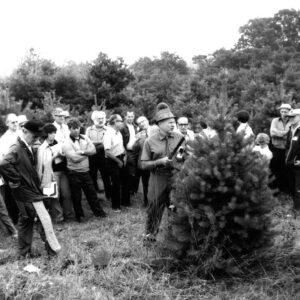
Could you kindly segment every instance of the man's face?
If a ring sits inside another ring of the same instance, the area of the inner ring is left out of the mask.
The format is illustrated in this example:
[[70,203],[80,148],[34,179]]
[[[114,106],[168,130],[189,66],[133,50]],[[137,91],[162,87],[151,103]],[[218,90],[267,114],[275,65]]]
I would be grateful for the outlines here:
[[188,120],[187,118],[179,118],[178,121],[178,128],[181,133],[185,135],[187,133],[188,125],[189,125]]
[[286,117],[289,112],[289,110],[288,109],[284,109],[284,108],[280,110],[281,117],[284,117],[282,118]]
[[60,125],[64,123],[64,116],[62,115],[57,114],[56,116],[55,114],[55,120],[59,125],[60,123]]
[[123,122],[122,117],[118,115],[117,119],[115,121],[115,126],[117,130],[120,130],[123,126]]
[[24,129],[23,128],[24,138],[25,140],[29,146],[31,146],[36,143],[39,138],[39,136],[32,132],[28,130]]
[[80,133],[80,127],[71,127],[70,130],[70,135],[75,138],[79,137]]
[[127,112],[126,117],[126,121],[128,124],[132,124],[134,120],[134,113],[132,112]]
[[49,143],[53,143],[55,139],[56,132],[51,132],[53,133],[48,133],[48,135],[47,139]]
[[165,133],[167,134],[171,133],[174,129],[176,124],[174,118],[171,118],[160,122],[159,124],[159,128]]
[[105,123],[106,120],[104,116],[100,116],[94,119],[94,124],[97,126],[103,127]]
[[149,126],[149,123],[147,119],[145,118],[141,118],[143,119],[139,120],[138,124],[137,124],[140,128],[142,130],[147,130]]
[[18,127],[18,121],[17,117],[14,118],[13,116],[9,121],[8,119],[7,125],[9,130],[14,131],[14,132],[17,131]]

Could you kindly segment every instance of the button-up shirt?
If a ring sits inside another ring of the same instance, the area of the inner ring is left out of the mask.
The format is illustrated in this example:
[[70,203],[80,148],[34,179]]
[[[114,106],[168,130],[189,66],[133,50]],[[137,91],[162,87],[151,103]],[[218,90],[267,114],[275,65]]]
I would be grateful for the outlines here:
[[103,142],[105,151],[114,156],[118,156],[125,153],[125,150],[123,144],[123,139],[122,135],[120,131],[116,131],[114,128],[110,127],[109,127],[105,133],[104,136]]
[[159,131],[154,134],[146,139],[143,149],[142,155],[141,157],[141,161],[150,161],[165,157],[173,151],[181,139],[182,138],[182,134],[178,132],[171,132],[169,136],[167,137],[164,135]]
[[282,118],[280,117],[278,118],[274,118],[271,123],[270,132],[271,137],[273,146],[279,149],[285,149],[287,141],[287,134],[289,130],[289,128],[291,124],[288,122],[284,122]]
[[89,127],[88,127],[86,131],[86,136],[94,143],[103,143],[103,141],[104,135],[107,130],[107,128],[106,126],[100,127],[99,128],[94,125]]

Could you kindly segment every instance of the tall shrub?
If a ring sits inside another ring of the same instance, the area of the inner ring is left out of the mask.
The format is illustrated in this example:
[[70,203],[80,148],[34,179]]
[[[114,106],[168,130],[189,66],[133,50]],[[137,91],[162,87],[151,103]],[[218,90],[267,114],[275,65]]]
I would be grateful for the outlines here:
[[197,264],[203,272],[208,273],[219,270],[230,273],[238,271],[238,267],[242,257],[253,254],[256,250],[270,244],[272,237],[270,212],[274,204],[272,193],[268,186],[269,176],[268,162],[262,159],[252,152],[250,141],[245,141],[242,136],[236,133],[231,122],[231,118],[227,113],[225,100],[219,98],[211,107],[212,125],[218,132],[218,136],[211,139],[197,138],[193,153],[180,170],[175,176],[172,191],[172,203],[178,209],[172,213],[169,219],[169,229],[167,237],[168,246],[188,262]]

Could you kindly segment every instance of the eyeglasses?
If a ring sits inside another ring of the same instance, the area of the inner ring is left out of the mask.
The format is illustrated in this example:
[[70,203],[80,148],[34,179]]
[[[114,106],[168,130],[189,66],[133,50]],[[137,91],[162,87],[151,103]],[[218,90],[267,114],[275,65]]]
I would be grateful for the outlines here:
[[188,124],[182,123],[180,124],[177,125],[179,126],[188,126]]

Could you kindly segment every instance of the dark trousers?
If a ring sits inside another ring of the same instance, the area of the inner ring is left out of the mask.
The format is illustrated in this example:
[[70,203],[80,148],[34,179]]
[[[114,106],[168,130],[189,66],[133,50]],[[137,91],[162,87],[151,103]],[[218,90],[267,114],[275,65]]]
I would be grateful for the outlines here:
[[101,176],[104,185],[105,193],[106,197],[109,198],[111,194],[111,185],[109,175],[107,168],[107,164],[104,151],[101,151],[89,157],[89,159],[90,173],[96,190],[98,190],[97,179],[97,173],[99,169]]
[[[22,209],[20,212],[18,223],[18,237],[19,253],[21,256],[25,256],[31,253],[31,249],[33,237],[34,220],[37,215],[32,203],[27,202],[23,202],[19,204],[22,205]],[[41,237],[45,244],[45,247],[49,255],[54,255],[55,253],[50,247],[46,239],[45,233],[42,225],[38,219],[37,224],[37,229]]]
[[149,201],[147,209],[146,229],[146,233],[155,235],[158,233],[159,227],[164,211],[164,209],[170,205],[171,180],[171,174],[165,174],[161,175],[157,174],[151,172],[150,177],[149,184],[148,199]]
[[[119,168],[118,164],[113,160],[109,158],[107,158],[107,163],[110,174],[111,181],[112,187],[111,191],[112,207],[114,209],[120,209],[121,205],[126,206],[130,206],[130,194],[129,185],[128,178],[129,180],[128,171],[128,167],[126,166],[121,167],[123,168]],[[123,156],[117,157],[123,161]]]
[[13,223],[8,214],[4,200],[4,186],[0,186],[0,222],[3,223],[10,235],[18,233]]
[[89,172],[78,172],[69,170],[69,180],[72,197],[75,214],[77,220],[84,216],[81,201],[82,197],[81,188],[85,195],[91,209],[95,216],[102,216],[103,210],[100,203],[92,180]]
[[148,203],[148,188],[150,175],[150,171],[146,170],[139,170],[138,173],[142,180],[143,190],[144,206],[147,207]]
[[15,199],[12,194],[12,192],[9,186],[7,185],[5,185],[5,194],[4,199],[8,213],[14,224],[17,224],[18,222],[19,210],[17,204],[18,199]]
[[277,188],[281,191],[288,193],[292,193],[292,188],[290,184],[289,183],[289,177],[285,161],[285,149],[279,149],[272,146],[271,148],[273,155],[273,157],[270,162],[270,168],[272,173],[275,177],[274,183],[273,181],[270,186],[272,188]]
[[128,182],[130,193],[134,194],[137,193],[138,188],[140,179],[140,176],[139,171],[137,165],[137,159],[138,153],[133,152],[135,151],[127,150],[127,164],[129,175]]

